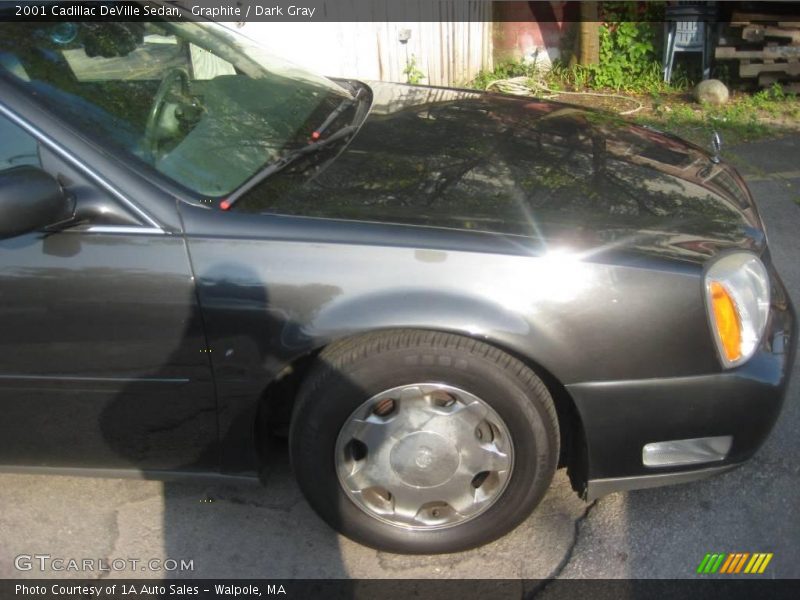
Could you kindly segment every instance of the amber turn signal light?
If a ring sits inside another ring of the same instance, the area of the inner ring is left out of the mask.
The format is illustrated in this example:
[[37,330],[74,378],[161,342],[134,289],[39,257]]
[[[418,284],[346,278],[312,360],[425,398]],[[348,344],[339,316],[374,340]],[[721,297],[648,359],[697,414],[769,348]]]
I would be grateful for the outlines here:
[[741,326],[735,302],[722,284],[718,282],[710,282],[710,292],[712,303],[712,310],[716,327],[722,347],[728,361],[733,362],[737,360],[742,356],[741,347]]

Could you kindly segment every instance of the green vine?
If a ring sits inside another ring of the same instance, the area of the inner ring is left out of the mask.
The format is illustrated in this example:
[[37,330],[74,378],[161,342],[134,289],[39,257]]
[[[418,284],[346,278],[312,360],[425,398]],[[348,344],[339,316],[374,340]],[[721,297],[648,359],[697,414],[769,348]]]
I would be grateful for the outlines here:
[[603,2],[601,18],[603,22],[600,28],[600,63],[591,67],[593,83],[595,87],[605,87],[617,90],[629,89],[632,85],[636,87],[647,87],[658,84],[661,72],[657,21],[663,18],[664,2],[635,3],[627,2]]
[[425,77],[425,73],[418,68],[416,56],[412,54],[408,60],[402,74],[405,74],[407,83],[414,85],[419,84]]
[[600,63],[593,68],[595,85],[602,87],[607,87],[619,90],[624,88],[631,82],[642,78],[656,59],[655,34],[650,23],[618,22],[616,23],[605,23],[600,29]]

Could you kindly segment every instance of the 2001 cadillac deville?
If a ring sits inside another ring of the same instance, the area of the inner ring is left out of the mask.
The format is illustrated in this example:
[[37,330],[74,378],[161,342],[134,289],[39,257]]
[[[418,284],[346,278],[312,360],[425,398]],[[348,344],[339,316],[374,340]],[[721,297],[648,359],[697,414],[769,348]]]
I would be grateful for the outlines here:
[[763,224],[740,176],[722,161],[674,137],[565,104],[467,91],[325,79],[287,64],[219,26],[193,23],[81,24],[38,22],[0,25],[0,459],[3,470],[134,469],[153,477],[180,472],[255,476],[265,460],[265,438],[287,428],[294,472],[309,502],[328,523],[349,537],[381,549],[414,553],[450,552],[483,544],[513,529],[539,504],[558,466],[566,467],[576,492],[589,499],[613,491],[692,480],[730,469],[755,453],[778,416],[795,347],[795,320],[790,302],[770,260]]

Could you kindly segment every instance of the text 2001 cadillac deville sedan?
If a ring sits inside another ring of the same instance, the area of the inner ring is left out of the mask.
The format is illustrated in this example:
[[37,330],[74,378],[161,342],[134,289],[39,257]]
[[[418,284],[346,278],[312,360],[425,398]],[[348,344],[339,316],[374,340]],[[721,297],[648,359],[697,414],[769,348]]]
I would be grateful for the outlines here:
[[454,551],[486,543],[517,526],[542,499],[557,467],[566,467],[576,492],[589,499],[618,490],[693,480],[732,468],[756,452],[778,416],[795,347],[795,321],[790,301],[771,263],[763,224],[740,176],[731,167],[678,138],[565,104],[456,90],[326,79],[289,65],[215,24],[37,23],[0,24],[0,464],[3,470],[130,469],[162,478],[180,472],[255,476],[266,460],[265,441],[273,432],[288,431],[293,468],[307,500],[331,526],[365,545],[417,554]]

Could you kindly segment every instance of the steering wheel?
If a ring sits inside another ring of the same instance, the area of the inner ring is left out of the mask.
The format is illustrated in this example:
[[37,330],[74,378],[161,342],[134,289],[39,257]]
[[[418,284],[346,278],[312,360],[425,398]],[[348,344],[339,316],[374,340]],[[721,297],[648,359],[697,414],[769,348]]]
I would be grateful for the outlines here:
[[156,161],[159,150],[159,134],[160,125],[167,102],[176,84],[180,84],[180,93],[186,97],[190,95],[189,74],[185,69],[177,67],[168,71],[160,83],[151,107],[146,125],[144,137],[144,148]]

